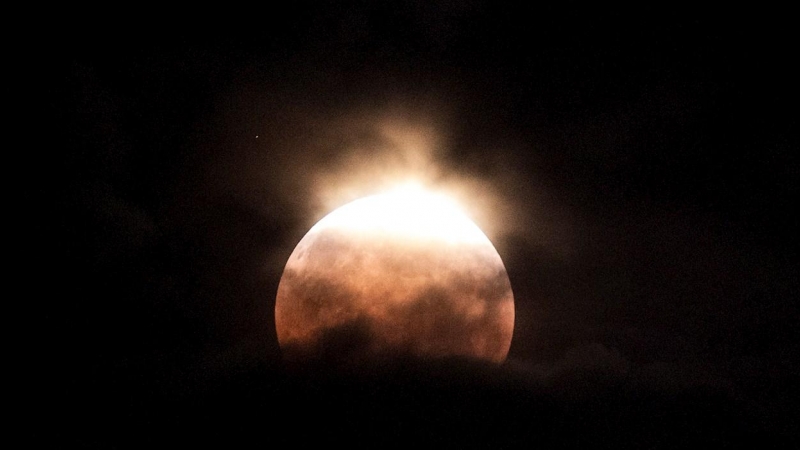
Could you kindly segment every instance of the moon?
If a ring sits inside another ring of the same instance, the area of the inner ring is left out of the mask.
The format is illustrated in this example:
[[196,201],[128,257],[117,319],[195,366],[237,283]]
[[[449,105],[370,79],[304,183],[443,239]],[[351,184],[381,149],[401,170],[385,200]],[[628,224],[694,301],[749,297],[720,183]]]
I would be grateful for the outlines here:
[[412,185],[353,201],[335,210],[316,223],[300,241],[288,259],[278,287],[275,310],[277,337],[284,359],[290,362],[327,361],[367,362],[398,355],[428,358],[455,356],[502,362],[509,351],[514,325],[514,299],[509,279],[500,256],[486,235],[449,198]]

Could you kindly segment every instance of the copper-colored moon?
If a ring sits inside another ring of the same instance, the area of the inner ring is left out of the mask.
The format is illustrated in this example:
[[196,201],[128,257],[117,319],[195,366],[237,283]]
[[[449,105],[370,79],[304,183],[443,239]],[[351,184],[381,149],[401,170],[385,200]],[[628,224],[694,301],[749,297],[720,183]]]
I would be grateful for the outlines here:
[[499,254],[484,233],[466,216],[444,198],[413,189],[396,191],[360,199],[343,206],[323,218],[300,241],[289,258],[278,287],[275,311],[277,337],[285,360],[299,362],[318,360],[369,361],[378,356],[407,355],[424,358],[429,357],[463,356],[499,362],[504,361],[510,346],[514,323],[514,303],[510,282]]

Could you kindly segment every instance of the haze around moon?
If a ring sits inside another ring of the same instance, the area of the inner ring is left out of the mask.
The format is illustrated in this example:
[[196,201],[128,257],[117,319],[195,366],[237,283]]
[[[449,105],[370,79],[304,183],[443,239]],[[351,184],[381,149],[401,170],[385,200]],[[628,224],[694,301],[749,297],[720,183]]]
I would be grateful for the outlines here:
[[410,183],[385,193],[358,199],[331,212],[310,229],[297,245],[287,262],[277,292],[275,315],[277,336],[285,360],[295,362],[330,360],[349,362],[370,361],[380,357],[403,355],[430,357],[460,356],[502,362],[508,353],[514,326],[514,301],[510,282],[500,256],[486,235],[448,198]]

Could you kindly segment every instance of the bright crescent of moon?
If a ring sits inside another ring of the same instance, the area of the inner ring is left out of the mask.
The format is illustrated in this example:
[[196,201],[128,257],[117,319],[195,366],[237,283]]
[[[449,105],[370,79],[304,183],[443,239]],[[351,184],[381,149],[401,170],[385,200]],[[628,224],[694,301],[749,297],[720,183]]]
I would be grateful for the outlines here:
[[464,356],[500,362],[505,359],[510,346],[514,323],[513,293],[501,258],[485,234],[447,197],[427,192],[413,184],[387,192],[356,200],[333,211],[317,223],[300,241],[289,258],[278,288],[275,311],[276,331],[285,359],[295,361],[322,359],[368,361],[378,356],[409,354],[418,357]]

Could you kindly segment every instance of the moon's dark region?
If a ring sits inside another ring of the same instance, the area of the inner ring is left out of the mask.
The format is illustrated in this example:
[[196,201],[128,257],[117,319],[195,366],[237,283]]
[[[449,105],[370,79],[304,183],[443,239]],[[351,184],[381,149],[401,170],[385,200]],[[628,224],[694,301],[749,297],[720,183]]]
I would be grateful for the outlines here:
[[508,353],[514,325],[514,305],[511,285],[500,256],[484,233],[465,215],[445,198],[420,191],[406,189],[360,199],[339,208],[323,218],[300,241],[288,260],[278,288],[275,311],[277,336],[286,361],[297,362],[334,359],[338,361],[367,362],[379,357],[406,355],[420,358],[459,356],[502,362]]

